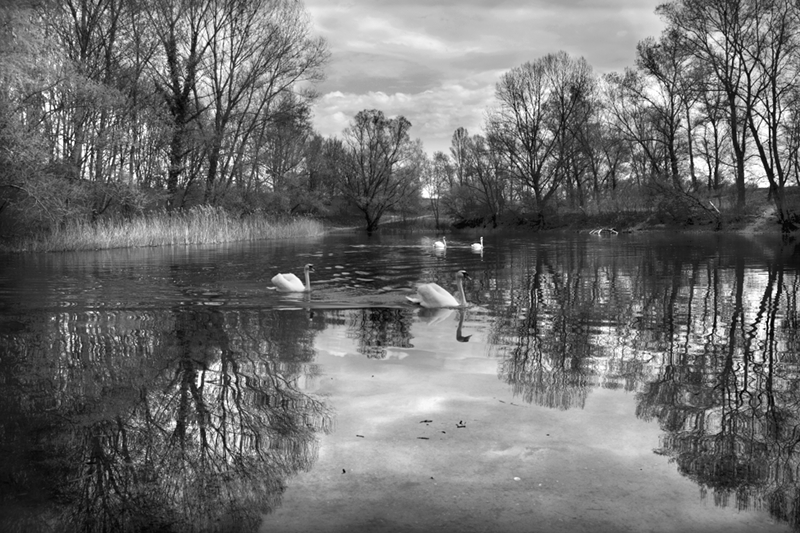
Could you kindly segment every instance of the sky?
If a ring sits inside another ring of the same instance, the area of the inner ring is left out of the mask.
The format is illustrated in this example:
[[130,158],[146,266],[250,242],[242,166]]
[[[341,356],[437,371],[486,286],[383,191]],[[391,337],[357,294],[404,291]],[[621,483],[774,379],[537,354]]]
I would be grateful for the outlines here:
[[436,150],[448,153],[453,132],[459,127],[465,127],[470,134],[483,133],[485,112],[493,105],[495,85],[504,73],[524,63],[561,50],[575,57],[584,57],[597,74],[619,71],[634,64],[636,43],[647,37],[660,35],[664,25],[654,12],[660,0],[304,0],[315,34],[326,39],[331,56],[324,81],[316,86],[319,97],[314,106],[314,128],[324,136],[340,136],[358,111],[377,108],[390,117],[403,114],[411,123],[410,137],[422,140],[424,150],[431,156]]

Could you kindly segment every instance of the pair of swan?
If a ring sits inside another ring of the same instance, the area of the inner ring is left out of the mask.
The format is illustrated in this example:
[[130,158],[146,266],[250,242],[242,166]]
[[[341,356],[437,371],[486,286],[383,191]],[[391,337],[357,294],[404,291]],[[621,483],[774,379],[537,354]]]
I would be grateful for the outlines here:
[[[482,251],[484,247],[483,242],[483,236],[480,237],[480,242],[472,243],[470,247],[474,251]],[[447,249],[447,242],[444,236],[441,241],[435,241],[433,245],[435,249]]]
[[[439,285],[435,283],[429,283],[418,286],[416,297],[406,297],[408,301],[420,305],[425,308],[467,307],[467,302],[463,286],[463,279],[471,279],[465,270],[460,270],[455,274],[460,301]],[[284,274],[280,273],[274,276],[271,280],[279,292],[307,292],[311,290],[310,279],[310,272],[314,271],[313,264],[306,264],[304,268],[305,284],[296,276],[291,273]]]

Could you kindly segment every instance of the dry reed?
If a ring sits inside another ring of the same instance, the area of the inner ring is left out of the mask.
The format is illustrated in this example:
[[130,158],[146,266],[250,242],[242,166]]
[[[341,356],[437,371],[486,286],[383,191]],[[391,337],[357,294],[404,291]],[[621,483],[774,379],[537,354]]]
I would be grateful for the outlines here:
[[129,220],[111,219],[95,222],[73,221],[50,233],[37,237],[26,239],[11,247],[11,251],[54,251],[110,249],[115,248],[218,243],[237,241],[267,239],[281,239],[320,235],[325,231],[321,222],[310,219],[292,219],[278,221],[262,215],[254,215],[238,218],[219,208],[207,207],[198,207],[184,213],[174,214],[159,212]]

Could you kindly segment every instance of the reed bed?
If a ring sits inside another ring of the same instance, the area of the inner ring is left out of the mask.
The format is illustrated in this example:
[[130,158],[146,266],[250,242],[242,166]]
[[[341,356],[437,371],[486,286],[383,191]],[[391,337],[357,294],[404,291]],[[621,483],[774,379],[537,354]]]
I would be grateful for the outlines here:
[[241,218],[233,216],[222,209],[210,207],[199,207],[180,214],[155,213],[129,220],[112,219],[95,222],[74,221],[48,234],[23,240],[10,248],[13,251],[27,251],[46,252],[174,245],[209,244],[237,241],[267,239],[282,239],[321,235],[326,231],[321,222],[311,219],[297,219],[277,220],[261,215],[253,215]]

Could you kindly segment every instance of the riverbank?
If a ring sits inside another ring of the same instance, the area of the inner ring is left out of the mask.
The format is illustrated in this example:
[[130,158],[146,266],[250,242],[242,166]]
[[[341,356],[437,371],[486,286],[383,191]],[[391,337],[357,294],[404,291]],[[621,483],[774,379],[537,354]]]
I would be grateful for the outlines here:
[[[198,207],[182,213],[172,215],[162,211],[130,219],[109,219],[96,222],[77,221],[65,224],[52,233],[32,235],[0,243],[0,252],[51,252],[179,245],[214,244],[226,242],[267,239],[287,239],[321,235],[333,231],[363,231],[364,223],[361,217],[328,219],[308,218],[277,218],[261,214],[236,216],[220,208]],[[455,232],[490,234],[496,231],[561,231],[615,233],[628,233],[652,230],[663,230],[680,232],[699,231],[781,235],[781,227],[772,202],[753,196],[744,211],[706,209],[692,212],[672,211],[668,209],[650,210],[623,210],[601,213],[588,213],[584,211],[560,212],[541,220],[537,215],[510,213],[494,219],[479,218],[459,221],[440,220],[438,228],[432,216],[387,217],[378,230],[382,232],[426,232],[437,235]]]
[[[508,214],[493,220],[479,218],[457,222],[451,227],[465,231],[558,231],[626,233],[655,230],[662,231],[689,232],[698,231],[781,235],[782,227],[774,203],[769,199],[766,191],[749,194],[746,207],[739,211],[732,205],[719,209],[712,204],[671,204],[667,202],[651,209],[622,209],[605,212],[589,212],[581,210],[562,210],[542,219],[536,214]],[[790,212],[800,213],[800,191],[794,191],[786,196]],[[800,234],[796,229],[791,235]]]

